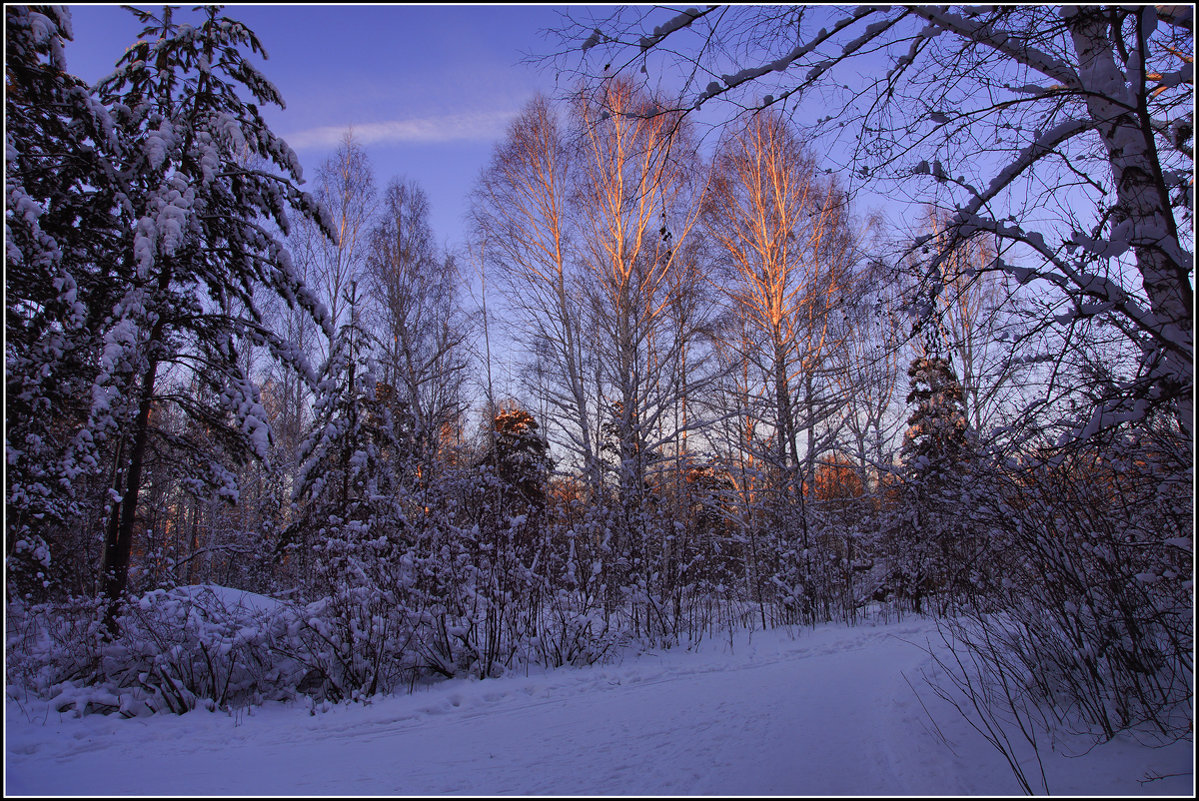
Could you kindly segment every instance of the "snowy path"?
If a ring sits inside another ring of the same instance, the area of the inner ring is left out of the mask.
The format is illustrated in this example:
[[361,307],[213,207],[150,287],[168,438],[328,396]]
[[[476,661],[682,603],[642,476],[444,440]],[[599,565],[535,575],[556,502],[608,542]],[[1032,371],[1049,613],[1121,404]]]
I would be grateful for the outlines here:
[[[6,790],[8,794],[382,794],[663,794],[861,794],[1015,794],[1020,790],[997,755],[952,714],[931,707],[955,745],[956,756],[930,732],[927,717],[903,675],[919,686],[919,670],[929,656],[906,640],[923,643],[931,628],[920,622],[878,627],[829,627],[788,636],[782,632],[760,633],[730,654],[728,643],[709,642],[697,653],[648,654],[613,665],[480,682],[454,681],[409,696],[380,700],[370,706],[341,706],[311,717],[303,707],[271,705],[239,719],[203,712],[129,720],[98,717],[30,723],[15,703],[7,703]],[[1068,784],[1099,782],[1091,792],[1180,792],[1162,781],[1141,788],[1128,770],[1145,770],[1139,748],[1135,769],[1117,759],[1107,775],[1074,763],[1063,775]],[[1178,753],[1157,751],[1159,773],[1177,769]]]

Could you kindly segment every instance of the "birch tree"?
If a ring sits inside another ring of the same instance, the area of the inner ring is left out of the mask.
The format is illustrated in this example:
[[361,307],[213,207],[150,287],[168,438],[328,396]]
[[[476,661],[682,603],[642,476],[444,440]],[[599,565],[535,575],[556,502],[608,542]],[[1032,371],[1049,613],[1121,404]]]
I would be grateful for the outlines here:
[[480,240],[487,269],[491,269],[508,304],[520,322],[509,327],[521,344],[544,358],[540,369],[550,374],[546,393],[558,444],[579,461],[589,490],[598,495],[600,475],[596,438],[594,390],[585,367],[583,311],[569,204],[574,170],[565,131],[548,99],[539,97],[532,100],[511,126],[507,137],[497,148],[472,197],[471,218],[475,236]]
[[593,349],[616,494],[616,553],[627,566],[628,586],[633,592],[634,631],[641,625],[669,630],[656,591],[645,583],[653,575],[661,575],[651,565],[662,555],[661,531],[653,531],[656,520],[650,509],[649,482],[664,445],[676,439],[669,429],[676,398],[687,389],[675,383],[682,374],[670,371],[689,336],[672,325],[670,310],[683,285],[677,280],[684,266],[681,247],[694,226],[699,206],[693,179],[697,162],[695,147],[676,117],[650,114],[659,101],[627,83],[615,82],[596,91],[579,93],[572,107],[578,121],[578,174],[574,199],[581,264],[587,293],[589,329],[594,332]]
[[771,469],[770,490],[775,496],[772,530],[791,544],[779,544],[778,550],[802,552],[804,567],[802,579],[809,616],[815,601],[811,562],[813,545],[805,503],[804,485],[814,477],[816,458],[835,441],[840,402],[832,375],[836,361],[829,357],[847,331],[833,313],[850,287],[854,255],[843,194],[819,175],[813,158],[802,149],[796,136],[781,116],[764,111],[747,119],[744,125],[730,130],[718,148],[713,168],[715,175],[705,202],[704,226],[728,267],[727,290],[737,315],[744,319],[741,341],[734,345],[745,365],[746,408],[753,427],[771,432],[769,447],[755,456]]
[[[373,171],[367,154],[350,129],[343,134],[335,152],[320,165],[316,173],[314,197],[328,209],[336,230],[336,237],[331,239],[316,225],[300,219],[290,240],[294,251],[296,264],[309,286],[326,308],[334,331],[343,323],[347,292],[352,281],[361,281],[368,235],[373,222],[376,199]],[[319,351],[318,358],[327,358],[329,336],[323,339],[312,332],[302,332]]]
[[[690,74],[671,109],[685,114],[721,103],[730,112],[771,107],[816,118],[818,130],[846,149],[840,166],[865,184],[932,203],[947,212],[942,236],[924,235],[916,243],[929,251],[929,283],[959,242],[984,232],[998,242],[998,256],[988,269],[998,270],[1054,299],[1045,316],[1064,328],[1097,316],[1111,322],[1140,355],[1107,397],[1078,418],[1069,438],[1086,437],[1107,425],[1144,417],[1153,408],[1167,403],[1187,438],[1192,437],[1193,349],[1193,13],[1186,6],[961,8],[942,6],[824,8],[713,6],[676,13],[615,14],[597,27],[591,22],[561,31],[567,47],[558,57],[559,66],[602,83],[644,69],[651,74],[682,67]],[[870,67],[868,80],[851,85],[850,76],[865,59],[882,59],[890,69]],[[832,114],[810,105],[818,96]]]
[[371,229],[366,269],[373,297],[376,335],[380,343],[380,381],[386,386],[396,423],[402,430],[396,434],[416,463],[405,465],[423,479],[422,472],[431,469],[448,433],[459,430],[464,401],[462,391],[467,363],[464,348],[466,333],[457,300],[459,275],[453,258],[436,250],[428,220],[428,198],[416,182],[393,179],[382,194],[377,224]]

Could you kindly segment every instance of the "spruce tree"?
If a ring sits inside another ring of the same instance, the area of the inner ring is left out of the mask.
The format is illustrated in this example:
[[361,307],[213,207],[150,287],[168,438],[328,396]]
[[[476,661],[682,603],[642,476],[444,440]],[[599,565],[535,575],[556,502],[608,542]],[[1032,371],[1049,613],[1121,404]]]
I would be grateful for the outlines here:
[[[109,477],[102,574],[111,630],[117,603],[126,589],[144,470],[155,436],[154,409],[173,404],[218,443],[217,451],[197,451],[199,473],[216,496],[235,501],[239,490],[228,462],[246,455],[265,457],[271,436],[266,413],[241,356],[249,347],[262,346],[283,361],[306,372],[302,357],[266,327],[255,301],[266,292],[321,319],[323,312],[297,277],[279,233],[290,230],[289,210],[318,221],[333,236],[327,215],[298,187],[301,172],[296,155],[266,126],[257,104],[283,104],[276,90],[249,61],[246,52],[266,55],[252,31],[214,7],[202,8],[199,24],[176,23],[172,7],[158,15],[131,9],[146,28],[95,92],[65,72],[62,41],[69,37],[69,17],[65,10],[6,8],[10,41],[5,77],[12,89],[6,96],[6,276],[9,391],[23,407],[20,423],[7,431],[17,467],[8,500],[23,532],[13,547],[45,563],[40,532],[71,513],[71,478],[78,474]],[[46,406],[62,409],[57,418],[45,413]]]
[[896,569],[901,593],[909,599],[917,612],[925,611],[925,599],[931,594],[937,595],[939,611],[945,611],[967,568],[967,531],[962,504],[970,473],[971,447],[962,389],[949,359],[927,354],[914,360],[908,371],[910,390],[906,400],[912,408],[901,449],[904,481],[900,516],[895,533],[898,548]]
[[111,117],[83,81],[67,72],[65,45],[72,37],[69,10],[59,7],[6,5],[5,173],[6,427],[6,595],[32,600],[87,591],[95,571],[84,522],[95,518],[104,488],[95,477],[112,453],[87,425],[92,385],[106,354],[96,333],[118,292],[115,281],[121,233],[117,212],[122,183],[114,168],[124,151]]
[[309,642],[306,656],[325,695],[335,701],[392,689],[406,642],[410,642],[414,618],[409,614],[413,581],[412,556],[395,473],[389,461],[397,452],[387,395],[379,392],[372,360],[373,340],[361,325],[361,301],[353,281],[343,297],[348,319],[335,334],[318,384],[313,425],[301,446],[294,495],[298,514],[285,533],[287,558],[298,562],[304,597],[310,602],[304,617],[309,622],[301,635]]
[[286,543],[301,563],[312,561],[314,567],[300,571],[311,578],[310,593],[319,595],[337,591],[341,586],[372,582],[375,565],[395,554],[403,521],[395,472],[388,462],[398,451],[390,409],[376,379],[370,356],[372,340],[361,324],[361,304],[354,282],[345,294],[348,319],[334,337],[318,383],[313,424],[298,453],[300,465],[293,495],[299,512],[286,534]]
[[548,455],[548,444],[539,433],[539,425],[531,413],[518,407],[500,408],[492,420],[493,434],[480,464],[492,466],[503,490],[504,497],[511,503],[515,502],[525,511],[543,512],[546,502],[546,488],[553,462]]
[[914,360],[909,370],[910,388],[907,401],[913,408],[908,419],[901,454],[910,478],[927,478],[953,471],[967,455],[967,421],[962,387],[949,360],[935,356],[923,356]]

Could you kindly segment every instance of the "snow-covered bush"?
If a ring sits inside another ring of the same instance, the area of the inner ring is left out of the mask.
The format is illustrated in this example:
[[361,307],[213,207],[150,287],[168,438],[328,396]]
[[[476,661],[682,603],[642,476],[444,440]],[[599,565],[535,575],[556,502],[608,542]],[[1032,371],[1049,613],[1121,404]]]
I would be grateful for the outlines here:
[[152,591],[128,603],[117,618],[120,633],[108,639],[104,635],[105,603],[100,600],[41,606],[10,616],[8,682],[49,701],[52,710],[78,714],[118,712],[127,717],[164,711],[183,713],[199,706],[210,709],[242,707],[268,700],[292,699],[304,674],[303,666],[288,657],[288,648],[279,647],[277,620],[286,608],[272,599],[219,587],[197,586]]
[[520,635],[515,632],[511,617],[515,600],[513,589],[521,577],[505,575],[505,567],[517,572],[518,567],[495,531],[440,523],[429,519],[419,535],[419,580],[417,584],[421,614],[420,630],[415,645],[423,669],[445,677],[472,675],[482,678],[500,675],[513,665],[519,646]]
[[200,705],[212,708],[238,707],[268,699],[279,700],[293,697],[299,670],[275,648],[274,622],[282,607],[266,598],[215,587],[201,586],[152,591],[129,605],[121,620],[122,636],[105,651],[102,667],[105,675],[117,679],[121,688],[139,688],[145,693],[144,702],[154,710],[181,713]]
[[1101,447],[1074,447],[1018,472],[999,495],[977,512],[1000,546],[1001,578],[967,614],[975,633],[962,642],[997,642],[1008,655],[993,669],[1016,675],[1043,702],[1102,742],[1127,729],[1169,740],[1190,733],[1193,690],[1193,507],[1189,471],[1189,444],[1167,425],[1110,434]]
[[549,598],[542,609],[537,636],[533,642],[537,661],[548,667],[560,667],[566,665],[589,665],[601,661],[617,642],[618,638],[593,602],[583,593],[560,589]]
[[10,601],[6,611],[6,684],[41,697],[54,692],[56,687],[71,682],[85,684],[95,679],[99,665],[103,604],[99,599],[78,598],[55,604],[24,605],[20,600]]
[[276,654],[285,656],[300,668],[297,691],[323,701],[360,700],[379,693],[388,693],[398,688],[406,675],[410,677],[417,668],[412,646],[415,619],[392,591],[357,586],[307,604],[290,607],[276,619],[277,635],[274,646]]

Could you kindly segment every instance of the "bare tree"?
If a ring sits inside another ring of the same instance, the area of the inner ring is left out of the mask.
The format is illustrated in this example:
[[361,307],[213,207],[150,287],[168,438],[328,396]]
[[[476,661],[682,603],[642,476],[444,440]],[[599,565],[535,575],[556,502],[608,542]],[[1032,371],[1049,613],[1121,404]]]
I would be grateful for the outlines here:
[[[803,487],[815,474],[816,459],[835,442],[842,403],[834,373],[839,363],[830,356],[849,333],[845,315],[834,314],[851,286],[856,255],[845,196],[833,183],[820,177],[813,157],[802,148],[795,133],[781,115],[765,112],[747,118],[743,127],[730,128],[718,147],[710,190],[705,203],[704,226],[728,268],[727,291],[744,324],[736,329],[742,340],[734,346],[745,365],[746,410],[754,426],[772,431],[771,446],[756,456],[772,469],[772,491],[777,494],[773,530],[783,533],[795,528],[807,569],[811,544]],[[803,583],[810,591],[814,584],[805,576]]]
[[694,174],[693,154],[684,140],[671,140],[676,125],[668,118],[649,119],[643,112],[656,101],[625,84],[611,84],[596,96],[579,95],[574,108],[579,124],[579,176],[573,199],[577,215],[580,261],[585,274],[602,386],[600,390],[616,430],[620,493],[636,493],[645,480],[648,454],[660,445],[659,432],[678,386],[669,386],[664,370],[683,342],[672,336],[667,316],[680,291],[680,243],[690,232],[699,205],[690,177]]
[[[298,220],[288,239],[297,271],[329,315],[323,325],[281,303],[273,303],[270,311],[274,328],[287,343],[313,367],[318,367],[328,356],[330,343],[339,325],[343,323],[345,298],[351,282],[359,277],[362,267],[365,234],[373,213],[375,192],[373,172],[367,155],[351,130],[346,130],[335,153],[318,168],[314,194],[328,212],[336,237],[327,236],[312,221]],[[278,435],[278,453],[282,469],[295,469],[294,458],[311,414],[315,373],[273,369],[264,379]]]
[[842,364],[835,374],[844,401],[841,447],[851,456],[859,471],[863,487],[880,489],[883,475],[890,470],[896,447],[896,438],[903,426],[903,417],[898,413],[896,403],[902,387],[903,361],[910,328],[902,307],[902,290],[895,282],[893,272],[879,262],[873,262],[858,274],[854,283],[855,302],[846,304],[852,335],[844,338],[834,357]]
[[464,346],[466,332],[458,302],[459,275],[453,257],[437,253],[428,221],[429,206],[426,194],[414,181],[391,180],[381,199],[378,222],[371,232],[366,268],[375,303],[376,334],[380,344],[380,382],[389,387],[398,425],[418,462],[418,470],[431,468],[449,433],[460,429],[464,400],[462,390],[467,362]]
[[[605,24],[580,23],[562,34],[571,47],[558,62],[601,83],[643,69],[678,70],[690,75],[673,109],[686,113],[718,100],[734,110],[780,107],[793,114],[818,92],[835,113],[818,120],[820,131],[847,146],[843,166],[858,179],[946,209],[945,237],[923,237],[933,273],[961,242],[985,231],[1000,244],[992,267],[1039,288],[1057,301],[1047,317],[1061,327],[1102,316],[1140,352],[1138,363],[1112,385],[1113,394],[1084,413],[1073,436],[1088,436],[1105,425],[1144,416],[1153,405],[1171,404],[1187,438],[1192,434],[1193,350],[1193,215],[1193,14],[1186,7],[1004,7],[960,10],[930,6],[857,8],[716,6],[666,16],[660,10],[613,14]],[[857,86],[848,85],[855,59],[884,58],[892,68]]]
[[[540,379],[555,442],[577,460],[595,508],[618,522],[607,552],[631,576],[643,576],[649,537],[645,524],[652,480],[670,458],[682,455],[683,430],[697,427],[701,416],[684,413],[684,400],[703,376],[696,346],[710,311],[695,286],[701,273],[687,242],[697,214],[700,170],[694,148],[672,118],[653,119],[645,112],[659,101],[625,84],[615,84],[598,93],[581,92],[570,99],[571,125],[560,125],[546,100],[535,100],[517,120],[478,184],[472,212],[476,233],[514,314],[516,332],[531,359],[531,375]],[[661,555],[661,542],[651,548]]]
[[[845,332],[832,313],[850,287],[853,247],[848,229],[844,194],[820,178],[813,158],[804,151],[784,120],[776,115],[758,115],[723,141],[715,159],[715,175],[705,203],[705,231],[714,241],[730,271],[724,288],[752,332],[742,346],[743,356],[756,365],[771,414],[761,422],[773,427],[776,443],[771,459],[778,466],[810,467],[817,424],[828,415],[817,410],[816,381],[829,383],[829,355]],[[808,433],[804,458],[800,457],[800,432]]]
[[472,199],[471,220],[487,265],[493,267],[500,288],[519,322],[511,327],[525,347],[542,358],[541,369],[549,374],[545,392],[560,445],[579,460],[591,491],[598,492],[600,477],[593,393],[584,364],[583,305],[575,271],[569,207],[573,171],[565,133],[547,98],[536,97],[513,123],[506,139],[498,145],[489,167],[482,174]]
[[[293,239],[298,264],[308,284],[326,306],[334,332],[342,322],[346,294],[351,282],[360,276],[367,232],[371,224],[376,193],[372,168],[366,153],[350,129],[344,133],[335,153],[324,162],[317,171],[315,196],[330,212],[337,235],[333,241],[309,224],[300,223]],[[322,348],[321,357],[327,356],[326,344],[304,332],[297,332]]]

